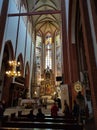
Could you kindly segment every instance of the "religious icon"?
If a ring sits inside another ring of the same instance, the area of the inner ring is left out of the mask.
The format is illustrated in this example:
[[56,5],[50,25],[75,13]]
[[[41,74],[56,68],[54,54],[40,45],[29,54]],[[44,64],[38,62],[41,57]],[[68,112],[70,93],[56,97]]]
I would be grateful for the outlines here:
[[45,88],[46,92],[46,94],[51,94],[51,89],[50,84],[46,84]]

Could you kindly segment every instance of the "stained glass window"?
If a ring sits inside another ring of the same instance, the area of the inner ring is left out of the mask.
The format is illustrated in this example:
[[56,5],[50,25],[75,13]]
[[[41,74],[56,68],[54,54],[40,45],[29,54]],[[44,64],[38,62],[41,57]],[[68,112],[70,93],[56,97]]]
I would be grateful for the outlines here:
[[49,33],[46,35],[45,42],[45,68],[47,68],[49,66],[50,69],[52,69],[52,38],[50,34]]

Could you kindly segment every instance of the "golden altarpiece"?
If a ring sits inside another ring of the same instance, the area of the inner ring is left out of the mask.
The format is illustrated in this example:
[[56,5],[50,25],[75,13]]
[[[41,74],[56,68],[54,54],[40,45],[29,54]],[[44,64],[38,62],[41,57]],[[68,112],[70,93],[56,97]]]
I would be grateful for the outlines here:
[[54,74],[53,73],[51,69],[50,70],[48,66],[44,71],[42,75],[42,79],[44,80],[41,81],[40,92],[40,96],[42,96],[47,95],[45,96],[49,95],[47,96],[53,96],[56,91],[55,84]]

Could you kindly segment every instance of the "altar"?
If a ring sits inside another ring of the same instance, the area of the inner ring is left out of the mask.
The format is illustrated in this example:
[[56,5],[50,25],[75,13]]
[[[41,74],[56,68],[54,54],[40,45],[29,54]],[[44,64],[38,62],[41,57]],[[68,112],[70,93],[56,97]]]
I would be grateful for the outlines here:
[[25,108],[32,108],[36,106],[37,104],[37,100],[33,99],[21,99],[20,104],[19,105],[24,107]]
[[42,79],[44,80],[41,81],[40,90],[40,95],[41,97],[45,96],[45,99],[47,95],[47,99],[51,96],[53,96],[56,91],[55,82],[53,71],[51,69],[50,70],[48,66],[43,72],[42,75]]

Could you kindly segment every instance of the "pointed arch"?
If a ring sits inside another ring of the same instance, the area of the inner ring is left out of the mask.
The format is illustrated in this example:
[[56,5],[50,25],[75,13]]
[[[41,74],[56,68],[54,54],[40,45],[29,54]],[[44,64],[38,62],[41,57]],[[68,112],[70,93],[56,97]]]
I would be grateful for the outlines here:
[[15,55],[14,57],[14,51],[11,40],[7,40],[9,41],[6,41],[4,48],[3,56],[2,61],[1,71],[0,76],[1,79],[0,79],[2,82],[1,86],[0,84],[0,90],[1,88],[0,92],[1,90],[2,95],[0,95],[1,100],[4,100],[5,101],[7,106],[11,106],[11,101],[12,93],[10,93],[10,88],[12,80],[12,78],[7,77],[7,74],[6,76],[5,72],[8,68],[9,67],[8,62],[10,60],[14,59]]
[[[14,50],[12,45],[12,41],[11,40],[7,40],[9,41],[6,41],[4,49],[4,53],[8,52],[7,53],[7,56],[9,56],[8,60],[11,60],[15,58]],[[4,56],[4,55],[3,54],[3,56]]]
[[29,89],[29,80],[30,74],[29,63],[27,61],[25,69],[25,88]]

